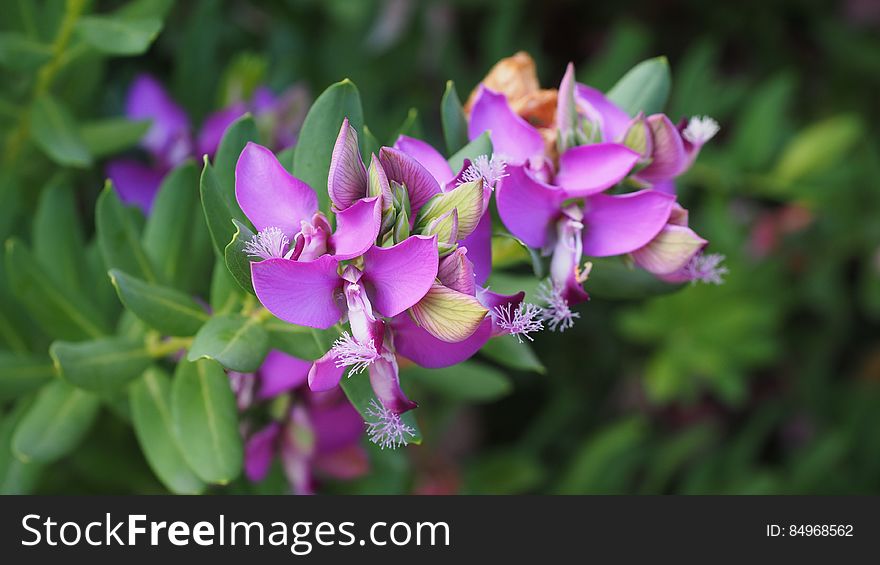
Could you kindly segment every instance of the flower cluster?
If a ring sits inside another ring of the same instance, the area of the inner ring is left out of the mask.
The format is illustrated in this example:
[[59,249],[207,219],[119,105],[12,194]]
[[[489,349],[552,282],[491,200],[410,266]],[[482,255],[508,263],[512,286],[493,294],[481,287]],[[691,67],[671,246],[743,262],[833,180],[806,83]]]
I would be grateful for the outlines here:
[[[243,249],[250,256],[253,287],[260,302],[275,316],[292,324],[322,329],[348,324],[331,348],[308,369],[308,386],[315,392],[335,390],[343,377],[367,372],[377,400],[367,412],[370,439],[384,448],[405,444],[412,431],[399,416],[417,406],[401,389],[398,362],[400,356],[429,369],[454,365],[472,356],[493,336],[511,334],[521,343],[545,328],[563,332],[581,315],[572,308],[589,298],[583,287],[592,267],[583,257],[629,256],[637,266],[667,281],[720,281],[724,271],[718,256],[701,256],[707,242],[688,227],[687,211],[676,202],[672,181],[690,166],[702,146],[719,129],[710,118],[696,118],[676,126],[663,114],[630,117],[598,91],[574,82],[574,69],[570,64],[557,91],[538,88],[534,64],[525,53],[500,61],[472,95],[465,109],[470,140],[489,133],[493,152],[465,160],[459,171],[453,170],[444,156],[424,141],[401,135],[391,147],[382,147],[364,163],[356,130],[344,119],[332,151],[327,187],[332,212],[320,212],[316,190],[286,171],[269,149],[250,142],[237,162],[235,187],[238,204],[259,233]],[[503,224],[518,240],[549,257],[549,277],[538,294],[544,306],[524,303],[524,292],[501,296],[485,286],[491,270],[492,201]]]
[[126,117],[132,120],[149,120],[150,126],[139,146],[149,155],[149,163],[129,158],[114,159],[107,164],[107,175],[112,181],[123,201],[136,206],[148,213],[161,182],[168,172],[188,158],[214,155],[228,126],[238,118],[248,112],[252,113],[257,123],[262,125],[273,147],[279,150],[294,144],[307,107],[308,96],[302,87],[294,86],[278,97],[267,87],[258,87],[249,100],[239,100],[208,116],[198,132],[194,132],[188,115],[172,98],[162,85],[149,75],[139,75],[128,90],[125,106]]

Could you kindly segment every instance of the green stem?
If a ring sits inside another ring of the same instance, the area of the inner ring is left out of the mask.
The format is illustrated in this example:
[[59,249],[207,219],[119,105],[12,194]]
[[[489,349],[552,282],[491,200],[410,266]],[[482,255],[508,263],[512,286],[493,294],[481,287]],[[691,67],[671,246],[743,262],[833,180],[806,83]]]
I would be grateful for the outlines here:
[[163,341],[154,338],[152,339],[148,338],[146,346],[149,354],[155,358],[161,358],[172,354],[182,349],[188,348],[193,343],[193,338],[189,337],[173,337]]
[[14,163],[17,159],[22,148],[29,134],[31,110],[35,101],[41,96],[47,93],[56,74],[63,67],[65,53],[77,22],[85,7],[85,0],[67,0],[65,14],[52,45],[52,56],[38,71],[36,81],[29,104],[22,112],[17,128],[11,133],[7,143],[6,159],[7,163]]

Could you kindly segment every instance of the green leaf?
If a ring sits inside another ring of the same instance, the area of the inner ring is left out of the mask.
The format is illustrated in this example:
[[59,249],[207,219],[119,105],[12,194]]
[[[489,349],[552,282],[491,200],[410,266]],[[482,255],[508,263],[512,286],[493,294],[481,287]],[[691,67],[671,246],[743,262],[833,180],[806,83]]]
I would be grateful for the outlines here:
[[344,118],[348,118],[351,125],[355,130],[360,131],[363,125],[363,114],[360,96],[357,88],[350,80],[346,79],[328,87],[318,98],[309,110],[299,134],[294,156],[293,173],[296,177],[305,182],[318,194],[320,209],[329,213],[330,204],[327,190],[328,174],[332,151],[337,136]]
[[149,465],[161,482],[174,494],[198,494],[204,491],[205,485],[188,466],[174,430],[174,422],[172,416],[172,387],[171,380],[165,372],[155,367],[151,367],[144,372],[143,376],[132,384],[130,390],[134,431]]
[[211,308],[214,314],[224,314],[242,307],[245,296],[238,284],[234,279],[225,264],[224,260],[218,258],[212,272],[212,277],[210,289],[210,302]]
[[821,173],[835,164],[845,161],[848,154],[862,135],[863,127],[859,117],[852,115],[839,115],[814,124],[803,130],[786,145],[776,167],[775,174],[782,182],[792,183],[803,179],[808,176]]
[[192,292],[205,286],[200,282],[211,265],[210,242],[199,200],[199,172],[193,161],[187,161],[168,174],[161,184],[145,227],[142,240],[144,251],[155,266],[160,278],[175,287]]
[[162,28],[162,23],[160,19],[153,17],[125,17],[109,15],[105,16],[94,15],[81,17],[77,23],[76,28],[78,35],[88,44],[103,53],[114,55],[138,55],[146,52]]
[[117,270],[110,270],[110,277],[122,303],[143,322],[164,335],[177,336],[193,336],[210,317],[201,306],[188,295],[172,288],[148,283]]
[[628,71],[607,93],[607,97],[630,115],[635,117],[640,111],[648,115],[662,111],[669,96],[671,85],[671,77],[668,60],[662,56],[643,61]]
[[55,381],[43,387],[32,404],[17,425],[12,440],[12,447],[17,456],[24,462],[32,462],[51,463],[71,453],[80,443],[91,427],[101,405],[97,396],[60,381]]
[[339,334],[335,329],[320,330],[291,324],[273,317],[262,324],[269,335],[270,349],[276,349],[302,359],[316,360],[325,354]]
[[519,370],[536,372],[542,374],[546,374],[546,369],[539,359],[535,354],[528,343],[519,343],[514,336],[500,336],[489,340],[480,350],[483,355],[503,366]]
[[206,158],[200,181],[200,191],[203,210],[215,249],[220,257],[224,256],[226,246],[232,239],[235,233],[235,227],[231,220],[235,219],[245,225],[250,225],[248,221],[238,206],[226,193],[221,186],[214,170]]
[[133,121],[125,118],[116,117],[99,120],[81,125],[79,133],[86,147],[91,155],[96,158],[108,156],[134,146],[141,140],[150,128],[150,120]]
[[174,5],[174,0],[131,0],[115,12],[115,16],[134,19],[150,18],[165,19],[169,10]]
[[[367,423],[376,420],[370,414],[373,402],[378,403],[371,386],[369,376],[366,372],[356,375],[346,376],[342,378],[340,385],[351,403]],[[406,439],[408,443],[419,445],[423,442],[423,437],[414,416],[414,410],[409,410],[401,416],[402,422],[413,429],[414,435]]]
[[0,401],[17,398],[40,387],[55,377],[55,370],[50,360],[40,356],[13,353],[5,351],[0,351]]
[[395,142],[399,136],[403,135],[411,137],[419,138],[423,137],[422,128],[419,119],[418,110],[415,108],[410,108],[404,121],[392,137]]
[[171,394],[171,410],[175,433],[185,460],[198,477],[207,482],[225,484],[235,479],[240,474],[243,458],[243,448],[238,426],[238,413],[234,396],[227,376],[220,365],[209,359],[195,362],[180,361],[173,379]]
[[85,276],[86,272],[83,267],[87,264],[85,246],[73,191],[70,186],[53,183],[43,190],[33,224],[33,236],[34,254],[42,266],[59,286],[69,286],[75,291],[86,294],[91,290]]
[[371,161],[371,154],[378,154],[378,153],[382,145],[367,125],[364,124],[362,132],[360,136],[361,154],[364,161],[368,163]]
[[226,266],[236,282],[242,289],[254,295],[254,291],[251,276],[251,260],[244,248],[249,241],[254,238],[255,234],[246,226],[236,220],[233,220],[236,230],[232,239],[225,249],[224,253]]
[[489,132],[485,132],[478,137],[470,142],[448,159],[448,163],[453,171],[457,172],[461,170],[465,159],[473,160],[480,155],[484,155],[491,156],[493,151],[492,143],[489,136]]
[[446,88],[441,101],[441,119],[443,132],[447,150],[450,155],[455,153],[467,144],[468,140],[467,129],[467,123],[461,102],[453,81],[449,80],[446,84]]
[[15,428],[30,405],[30,398],[17,402],[12,410],[0,419],[0,494],[4,495],[11,494],[29,494],[36,485],[40,477],[42,466],[36,463],[25,463],[16,457],[12,449],[12,439]]
[[215,360],[228,369],[240,372],[254,372],[259,368],[268,351],[269,338],[267,333],[256,318],[249,318],[239,314],[228,314],[213,317],[198,331],[188,354],[188,360],[193,361],[204,358]]
[[796,91],[796,82],[790,73],[779,73],[769,80],[753,88],[747,101],[737,117],[730,152],[734,156],[738,166],[752,170],[758,170],[770,164],[789,129],[789,114],[793,104],[793,98]]
[[647,272],[627,264],[621,258],[615,257],[607,258],[592,258],[593,268],[587,281],[584,286],[591,295],[607,299],[639,299],[667,294],[680,290],[684,285],[667,283],[658,279]]
[[122,203],[113,189],[112,185],[108,182],[97,201],[95,218],[97,237],[107,269],[117,269],[152,283],[159,283],[160,277],[141,244],[140,236],[129,211]]
[[99,311],[84,297],[67,286],[56,284],[50,276],[42,269],[28,250],[20,241],[12,239],[6,242],[6,269],[11,290],[40,326],[48,335],[63,339],[78,339],[99,337],[107,333],[107,325]]
[[402,371],[402,379],[410,379],[447,397],[474,402],[495,400],[510,393],[512,389],[512,385],[506,375],[496,369],[475,362],[464,362],[452,367],[437,369],[428,369],[417,366],[408,367]]
[[66,108],[48,94],[43,94],[36,99],[33,105],[31,115],[31,128],[34,141],[53,161],[62,166],[87,167],[92,163],[92,158],[85,143],[81,137],[77,124]]
[[648,428],[642,420],[632,419],[616,422],[592,436],[576,451],[572,462],[557,488],[559,494],[610,494],[626,492],[631,477],[635,474],[639,460],[645,456],[646,451],[643,446],[648,434]]
[[51,46],[34,40],[18,32],[0,32],[0,66],[16,71],[27,71],[36,69],[51,58],[52,52]]
[[153,360],[143,341],[134,340],[124,337],[111,337],[85,342],[67,342],[57,341],[52,344],[49,351],[55,365],[61,377],[71,384],[80,388],[99,393],[108,393],[116,391],[143,373]]
[[215,156],[213,165],[216,176],[228,200],[237,205],[235,198],[235,167],[242,152],[247,143],[260,141],[256,124],[251,114],[245,114],[229,125],[222,137]]

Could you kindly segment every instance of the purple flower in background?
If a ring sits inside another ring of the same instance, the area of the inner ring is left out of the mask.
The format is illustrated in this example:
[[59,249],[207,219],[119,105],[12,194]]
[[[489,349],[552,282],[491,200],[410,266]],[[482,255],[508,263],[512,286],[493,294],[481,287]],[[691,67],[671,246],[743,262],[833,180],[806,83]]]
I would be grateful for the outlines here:
[[239,402],[239,409],[244,411],[255,402],[267,402],[286,395],[290,405],[284,410],[282,417],[247,435],[245,453],[245,473],[249,480],[257,482],[265,478],[277,456],[293,492],[297,494],[312,494],[315,488],[315,474],[348,481],[362,475],[368,468],[367,455],[359,443],[365,428],[360,416],[340,391],[317,393],[310,391],[306,383],[311,362],[302,360],[279,351],[272,350],[267,356],[259,371],[254,374],[230,373],[230,378]]
[[195,133],[187,114],[171,97],[161,84],[152,77],[144,74],[137,77],[130,87],[125,103],[125,115],[132,120],[149,120],[152,124],[140,144],[148,156],[148,163],[124,157],[108,162],[106,171],[123,201],[137,206],[148,214],[163,177],[172,169],[188,158],[214,154],[225,131],[231,123],[247,112],[251,112],[264,135],[277,150],[294,144],[297,132],[302,122],[307,104],[307,95],[302,87],[294,86],[278,98],[266,87],[258,88],[250,101],[235,103],[207,117],[200,131]]

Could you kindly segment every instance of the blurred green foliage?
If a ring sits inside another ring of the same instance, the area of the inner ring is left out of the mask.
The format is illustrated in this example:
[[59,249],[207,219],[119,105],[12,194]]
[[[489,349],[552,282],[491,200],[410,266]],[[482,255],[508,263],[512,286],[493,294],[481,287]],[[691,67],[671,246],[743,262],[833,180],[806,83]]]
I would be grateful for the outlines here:
[[[34,392],[52,377],[49,341],[104,336],[112,326],[142,336],[144,324],[121,310],[103,263],[115,255],[122,264],[156,252],[147,238],[123,236],[152,228],[102,194],[102,158],[135,145],[145,125],[120,119],[126,89],[135,75],[148,70],[166,83],[196,123],[237,95],[230,90],[266,83],[277,91],[299,81],[316,93],[346,77],[361,91],[364,121],[380,143],[389,143],[400,130],[417,131],[442,148],[441,98],[451,78],[463,100],[496,59],[522,49],[535,55],[544,86],[554,87],[569,59],[576,63],[580,80],[605,90],[637,62],[662,53],[671,65],[670,117],[711,114],[723,128],[677,188],[693,225],[726,259],[730,272],[723,286],[694,286],[648,300],[604,297],[599,282],[574,331],[537,337],[533,353],[486,350],[440,382],[405,368],[403,377],[430,409],[418,411],[424,445],[397,452],[370,451],[373,472],[363,480],[326,485],[331,492],[606,493],[878,493],[880,484],[880,169],[876,92],[880,91],[880,16],[871,2],[751,1],[730,4],[633,0],[601,4],[570,1],[245,0],[150,1],[4,0],[0,22],[0,144],[0,237],[6,242],[0,280],[0,492],[162,492],[127,422],[140,419],[151,437],[170,437],[154,410],[169,404],[168,375],[151,372],[152,389],[141,388],[132,407],[95,384],[89,393],[59,381]],[[219,310],[234,280],[196,280],[178,271],[138,276],[150,282],[176,276],[203,295],[211,286],[211,303]],[[77,424],[50,435],[35,414],[51,414],[68,406]],[[170,467],[156,472],[184,492],[203,489],[200,479]],[[285,489],[278,469],[261,485],[233,482],[230,492],[279,492]],[[236,451],[204,475],[232,473]],[[198,251],[190,255],[211,257],[204,225]],[[55,346],[54,365],[63,367],[71,352]],[[42,467],[63,457],[66,465]]]

